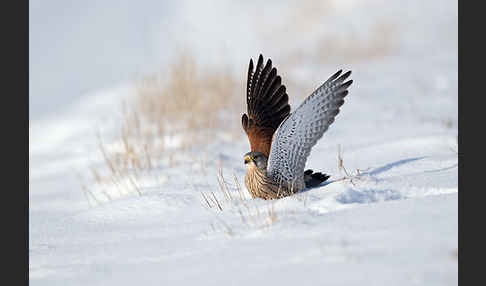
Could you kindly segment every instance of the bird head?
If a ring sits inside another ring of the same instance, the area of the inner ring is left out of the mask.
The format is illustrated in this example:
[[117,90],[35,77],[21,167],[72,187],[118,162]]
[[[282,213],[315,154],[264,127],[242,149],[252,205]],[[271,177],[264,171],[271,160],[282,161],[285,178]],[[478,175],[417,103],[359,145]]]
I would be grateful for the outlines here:
[[255,166],[261,170],[265,170],[267,166],[267,158],[264,154],[260,152],[252,151],[253,152],[249,152],[244,155],[244,163],[247,167],[247,168]]

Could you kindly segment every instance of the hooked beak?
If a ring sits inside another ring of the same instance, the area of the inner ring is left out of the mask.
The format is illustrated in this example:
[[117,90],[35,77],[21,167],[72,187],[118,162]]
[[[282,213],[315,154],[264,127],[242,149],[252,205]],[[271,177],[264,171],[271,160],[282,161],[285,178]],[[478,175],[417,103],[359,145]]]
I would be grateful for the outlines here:
[[248,155],[244,157],[244,164],[247,164],[251,161],[253,161],[252,157]]

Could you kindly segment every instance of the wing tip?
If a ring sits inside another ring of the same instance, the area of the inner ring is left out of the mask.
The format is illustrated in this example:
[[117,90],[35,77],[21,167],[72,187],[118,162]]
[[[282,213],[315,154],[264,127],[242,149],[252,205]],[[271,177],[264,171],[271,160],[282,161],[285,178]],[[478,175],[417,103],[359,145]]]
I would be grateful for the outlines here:
[[350,85],[351,87],[351,84],[355,81],[351,80],[349,80],[347,81],[340,86],[345,89],[347,89]]
[[352,73],[352,71],[350,70],[341,75],[341,74],[343,71],[343,69],[340,69],[332,75],[327,81],[328,82],[336,81],[341,82],[347,79]]
[[350,70],[348,71],[339,77],[338,81],[343,81],[345,80],[351,75],[352,71]]

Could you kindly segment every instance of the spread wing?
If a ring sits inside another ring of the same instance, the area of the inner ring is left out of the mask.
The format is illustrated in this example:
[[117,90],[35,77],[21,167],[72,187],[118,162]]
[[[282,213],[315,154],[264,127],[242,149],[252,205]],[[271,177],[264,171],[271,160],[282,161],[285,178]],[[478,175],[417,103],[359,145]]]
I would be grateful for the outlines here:
[[263,66],[263,56],[260,54],[255,70],[253,70],[253,62],[250,58],[247,83],[247,114],[242,114],[242,125],[248,137],[252,151],[263,152],[268,158],[272,142],[272,137],[275,131],[283,120],[290,112],[290,106],[288,103],[288,97],[285,86],[281,84],[281,78],[277,73],[277,69],[273,67],[270,58]]
[[333,75],[309,96],[304,101],[299,107],[286,118],[276,132],[268,161],[267,173],[274,181],[279,182],[293,183],[297,180],[300,180],[304,173],[304,169],[307,158],[312,148],[328,128],[334,121],[340,107],[344,102],[344,98],[348,93],[347,88],[352,84],[352,80],[344,82],[351,74],[351,70],[341,76],[342,69]]

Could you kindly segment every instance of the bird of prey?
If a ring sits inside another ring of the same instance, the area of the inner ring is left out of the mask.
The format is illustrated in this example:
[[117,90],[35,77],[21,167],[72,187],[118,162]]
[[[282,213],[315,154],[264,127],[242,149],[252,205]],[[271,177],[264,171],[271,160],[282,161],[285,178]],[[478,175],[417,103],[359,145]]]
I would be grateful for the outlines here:
[[283,85],[275,67],[272,67],[272,62],[269,58],[264,66],[261,53],[255,68],[252,59],[250,59],[247,81],[247,114],[242,114],[242,126],[248,137],[251,151],[244,155],[244,162],[247,168],[247,172],[245,176],[245,185],[253,198],[276,199],[291,195],[304,189],[316,186],[327,180],[330,176],[310,170],[304,171],[306,161],[312,148],[332,123],[344,102],[344,98],[348,93],[348,87],[352,84],[352,80],[345,81],[350,75],[351,71],[344,73],[340,70],[333,75],[303,101],[298,108],[291,112],[285,85]]

